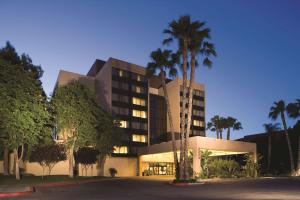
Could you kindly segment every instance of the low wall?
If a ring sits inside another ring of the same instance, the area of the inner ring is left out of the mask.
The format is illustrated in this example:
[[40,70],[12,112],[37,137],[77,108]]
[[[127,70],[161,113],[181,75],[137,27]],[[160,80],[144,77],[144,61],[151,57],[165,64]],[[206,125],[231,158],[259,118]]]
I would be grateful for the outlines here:
[[[25,173],[32,174],[37,176],[41,176],[43,173],[43,169],[41,165],[39,163],[35,162],[25,162],[24,169],[25,167]],[[68,175],[69,173],[68,169],[69,163],[68,165],[68,160],[64,161],[61,161],[56,164],[51,171],[51,175]],[[48,168],[45,168],[45,170],[44,175],[48,175],[49,171],[48,172]]]
[[109,172],[109,168],[115,168],[117,171],[118,172],[116,176],[121,177],[133,176],[137,176],[137,166],[138,166],[137,162],[138,162],[137,158],[119,157],[108,157],[104,165],[104,176],[110,176]]
[[4,173],[3,172],[3,161],[0,161],[0,174]]
[[[137,176],[137,158],[119,157],[107,157],[104,166],[104,176],[110,176],[109,172],[109,168],[114,168],[118,171],[117,176],[120,177]],[[20,163],[20,168],[24,168],[24,173],[40,176],[43,174],[43,169],[41,165],[37,162],[33,162],[25,161],[24,163]],[[64,160],[66,161],[61,161],[56,164],[51,171],[51,175],[69,175],[69,164],[68,160]],[[80,176],[96,176],[100,175],[98,165],[96,164],[88,167],[87,171],[83,170],[83,166],[79,163],[78,174]],[[13,167],[14,165],[12,155],[10,158],[10,173],[13,174],[14,172]],[[0,161],[0,173],[3,173],[3,161]],[[48,168],[45,168],[44,175],[48,175]]]

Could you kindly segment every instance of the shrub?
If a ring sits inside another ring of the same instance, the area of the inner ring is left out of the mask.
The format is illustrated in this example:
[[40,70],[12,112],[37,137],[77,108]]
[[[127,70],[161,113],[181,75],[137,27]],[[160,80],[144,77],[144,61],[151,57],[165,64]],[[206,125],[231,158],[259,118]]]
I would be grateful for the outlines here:
[[222,178],[237,177],[239,173],[240,166],[239,165],[236,161],[232,160],[226,160],[219,159],[211,161],[208,165],[208,177],[217,177]]
[[258,163],[259,159],[260,161],[262,157],[258,155],[257,158],[257,162],[254,162],[253,157],[252,155],[246,154],[245,156],[245,160],[244,160],[246,164],[245,163],[244,170],[245,176],[250,177],[256,177],[258,175],[260,168],[259,164]]
[[117,175],[117,170],[114,168],[109,168],[109,172],[111,177],[115,177],[116,173]]
[[211,156],[212,152],[207,150],[203,150],[205,151],[201,151],[201,166],[202,170],[201,171],[200,178],[208,178],[208,166],[211,160],[210,154]]

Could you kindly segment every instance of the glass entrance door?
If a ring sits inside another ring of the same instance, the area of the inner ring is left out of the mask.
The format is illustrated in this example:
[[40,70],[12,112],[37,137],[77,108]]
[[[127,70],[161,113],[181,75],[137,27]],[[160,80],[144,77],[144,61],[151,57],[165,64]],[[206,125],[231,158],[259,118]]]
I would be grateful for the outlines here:
[[173,163],[149,163],[149,169],[150,175],[173,175],[174,173]]

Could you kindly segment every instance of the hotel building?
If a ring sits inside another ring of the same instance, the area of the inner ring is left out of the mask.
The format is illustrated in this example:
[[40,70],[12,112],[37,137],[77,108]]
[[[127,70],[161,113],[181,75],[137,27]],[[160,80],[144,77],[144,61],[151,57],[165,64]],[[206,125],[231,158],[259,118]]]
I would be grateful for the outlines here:
[[[142,175],[145,170],[154,175],[170,175],[174,174],[174,169],[171,144],[171,137],[165,101],[161,82],[159,77],[155,76],[148,79],[146,76],[146,68],[110,57],[107,61],[96,60],[86,75],[78,74],[60,70],[57,81],[56,86],[61,87],[73,81],[79,81],[95,92],[97,103],[106,111],[113,114],[121,123],[121,128],[123,128],[122,142],[122,146],[116,146],[112,155],[107,158],[102,174],[107,175],[109,167],[117,168],[119,176],[129,176]],[[205,90],[204,85],[195,82],[193,94],[191,124],[191,137],[188,145],[193,152],[193,167],[195,172],[200,172],[201,152],[199,148],[213,150],[215,155],[221,155],[236,154],[248,152],[256,153],[256,148],[253,144],[242,142],[219,140],[205,137]],[[167,79],[166,85],[170,101],[170,107],[173,119],[175,133],[178,139],[180,128],[180,124],[182,100],[182,80],[178,78],[173,80]]]

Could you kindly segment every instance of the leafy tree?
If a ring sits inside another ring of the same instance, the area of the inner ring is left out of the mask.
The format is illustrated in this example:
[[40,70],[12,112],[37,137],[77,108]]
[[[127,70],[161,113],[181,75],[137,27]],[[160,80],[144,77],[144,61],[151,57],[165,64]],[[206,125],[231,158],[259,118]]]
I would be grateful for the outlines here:
[[161,51],[163,50],[159,49],[156,49],[158,50],[152,52],[150,56],[151,57],[151,61],[152,62],[148,63],[147,70],[147,75],[151,77],[152,76],[153,76],[158,69],[159,73],[159,74],[162,84],[163,91],[166,104],[169,123],[171,131],[172,143],[173,155],[176,172],[176,179],[178,179],[179,178],[178,169],[177,146],[176,145],[174,127],[173,122],[173,118],[171,113],[170,104],[169,98],[166,86],[166,74],[165,76],[167,69],[169,72],[169,76],[176,76],[177,72],[176,68],[174,66],[178,59],[176,54],[172,54],[172,52],[168,50]]
[[228,117],[223,119],[223,123],[222,124],[224,129],[227,129],[227,140],[230,140],[230,131],[232,128],[233,132],[235,130],[239,130],[243,129],[242,126],[241,122],[240,122],[236,119],[232,117]]
[[115,120],[113,116],[108,113],[104,112],[101,109],[97,118],[99,123],[97,129],[97,133],[95,143],[95,147],[99,152],[99,161],[98,163],[100,168],[100,172],[99,175],[103,176],[104,174],[104,166],[107,155],[113,154],[114,146],[118,146],[121,145],[121,140],[123,132],[120,127],[120,124],[118,120]]
[[49,124],[50,117],[47,108],[47,101],[39,80],[30,71],[26,71],[22,65],[14,65],[4,60],[0,60],[0,104],[5,106],[0,106],[0,122],[1,136],[2,140],[7,147],[13,151],[15,164],[14,163],[15,169],[16,179],[20,180],[19,167],[19,162],[23,159],[24,153],[24,145],[29,149],[36,145],[45,136],[50,134],[50,128]]
[[61,87],[57,87],[54,93],[52,100],[52,104],[55,111],[55,116],[59,135],[65,142],[66,147],[68,148],[69,164],[69,176],[74,178],[74,173],[73,169],[74,165],[74,154],[80,147],[84,147],[89,145],[93,143],[96,139],[97,127],[98,123],[97,118],[100,109],[96,103],[94,95],[87,87],[77,81]]
[[280,116],[284,130],[287,142],[288,148],[289,153],[290,161],[291,174],[294,175],[295,173],[294,167],[295,167],[293,154],[290,140],[287,129],[286,121],[285,117],[285,113],[288,111],[284,101],[282,100],[281,100],[277,102],[274,102],[274,104],[271,108],[269,113],[269,117],[273,120],[275,120]]
[[44,176],[44,172],[46,167],[48,168],[48,175],[50,175],[53,168],[56,164],[60,161],[66,160],[66,154],[64,146],[56,144],[52,144],[48,145],[43,145],[38,147],[31,152],[30,159],[31,162],[37,162],[42,166],[43,170],[43,174],[42,178]]
[[265,129],[265,131],[268,135],[268,161],[267,170],[270,174],[271,159],[271,155],[272,143],[272,133],[276,132],[280,130],[279,124],[278,123],[272,124],[273,123],[269,123],[267,124],[263,124],[263,125]]
[[10,43],[11,42],[6,42],[6,46],[0,49],[0,59],[1,59],[9,63],[9,64],[16,65],[23,67],[25,71],[26,71],[32,74],[35,79],[39,79],[42,77],[43,73],[41,66],[34,65],[32,62],[32,60],[28,55],[24,53],[20,56],[18,54],[15,49]]
[[[75,156],[75,160],[79,163],[83,165],[83,166],[82,170],[86,170],[85,171],[87,177],[87,170],[89,166],[91,166],[97,162],[97,156],[99,153],[96,149],[89,147],[82,147],[76,152]],[[92,173],[93,175],[93,172]]]

